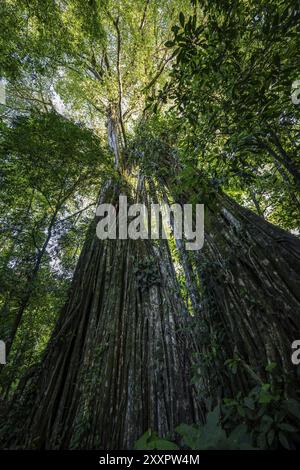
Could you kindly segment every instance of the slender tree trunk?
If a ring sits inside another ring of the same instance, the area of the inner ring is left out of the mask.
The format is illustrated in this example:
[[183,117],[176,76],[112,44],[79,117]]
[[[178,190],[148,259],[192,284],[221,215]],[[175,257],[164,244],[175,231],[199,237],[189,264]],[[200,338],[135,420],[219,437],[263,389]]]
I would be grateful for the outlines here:
[[276,147],[276,152],[269,144],[257,139],[259,148],[266,150],[269,154],[278,164],[283,166],[287,172],[291,175],[294,181],[298,188],[300,188],[300,171],[294,160],[290,158],[290,157],[283,149],[276,139],[274,143]]
[[276,168],[278,172],[281,176],[286,185],[287,190],[295,206],[299,211],[300,213],[300,202],[294,190],[291,186],[291,182],[287,173],[282,166],[282,165],[275,161],[274,163]]
[[258,198],[257,200],[256,192],[254,190],[250,190],[250,196],[255,208],[257,213],[260,217],[264,218],[264,215],[259,203]]
[[18,329],[22,319],[24,313],[29,303],[40,268],[42,260],[47,248],[52,235],[52,231],[56,221],[57,217],[57,209],[52,217],[49,225],[47,231],[47,235],[42,247],[39,251],[34,264],[33,269],[29,276],[27,281],[26,288],[24,296],[21,301],[20,305],[14,317],[14,321],[11,329],[9,337],[6,343],[6,351],[7,357],[10,352]]
[[108,142],[109,146],[114,155],[114,163],[116,168],[120,168],[120,152],[118,138],[118,121],[115,114],[114,106],[110,105],[107,110],[107,122]]
[[[29,203],[21,220],[20,226],[18,228],[12,242],[10,249],[5,258],[1,268],[5,271],[7,270],[9,262],[14,254],[16,246],[18,242],[18,237],[22,232],[26,223],[26,221],[29,215],[31,210],[35,192],[33,189]],[[11,289],[7,292],[3,306],[1,308],[0,314],[0,318],[7,317],[9,314],[10,308],[10,300],[12,293],[13,289]],[[0,334],[0,337],[3,338],[3,334]],[[1,323],[4,324],[3,320],[1,320]]]

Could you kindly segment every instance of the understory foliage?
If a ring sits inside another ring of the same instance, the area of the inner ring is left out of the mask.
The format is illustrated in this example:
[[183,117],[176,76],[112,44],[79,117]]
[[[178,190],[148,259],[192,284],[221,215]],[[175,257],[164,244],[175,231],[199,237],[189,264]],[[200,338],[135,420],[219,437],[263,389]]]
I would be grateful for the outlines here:
[[[276,364],[271,363],[266,368],[272,375],[276,385],[269,383],[262,383],[256,376],[257,383],[246,396],[239,392],[234,398],[224,398],[222,402],[207,413],[205,424],[199,425],[180,424],[176,429],[177,437],[177,443],[159,438],[156,433],[149,430],[135,442],[135,449],[166,449],[217,450],[215,449],[232,450],[278,449],[282,447],[289,450],[298,448],[300,441],[299,431],[300,415],[300,402],[292,398],[286,398],[281,385],[282,379],[276,373]],[[233,359],[226,361],[233,372],[237,361]],[[206,402],[208,411],[211,408],[213,401],[210,397]]]
[[[0,78],[6,89],[6,102],[0,105],[0,339],[6,342],[7,365],[0,365],[0,446],[5,448],[62,449],[68,448],[205,449],[294,449],[300,446],[299,367],[291,363],[292,345],[300,330],[300,174],[299,141],[300,105],[291,99],[300,76],[300,2],[293,0],[175,0],[95,0],[91,1],[5,0],[0,4]],[[200,252],[187,251],[182,240],[121,241],[97,240],[95,210],[99,202],[112,202],[118,211],[118,196],[126,193],[130,202],[205,205],[205,244]]]

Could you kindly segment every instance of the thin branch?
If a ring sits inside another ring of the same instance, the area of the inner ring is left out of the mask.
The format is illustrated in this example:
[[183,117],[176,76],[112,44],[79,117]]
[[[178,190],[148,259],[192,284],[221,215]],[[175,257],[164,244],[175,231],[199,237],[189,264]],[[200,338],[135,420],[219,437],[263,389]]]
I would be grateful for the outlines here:
[[126,147],[126,134],[123,119],[122,107],[123,93],[122,80],[120,67],[121,45],[122,45],[121,36],[119,25],[119,18],[118,16],[116,20],[112,19],[114,25],[117,33],[117,68],[118,90],[118,99],[119,117],[121,132],[123,139],[124,146]]
[[63,223],[67,220],[79,214],[80,214],[85,211],[89,208],[96,205],[97,204],[93,202],[93,203],[90,204],[84,208],[68,216],[63,219],[57,221],[57,224]]
[[146,20],[147,11],[150,1],[151,0],[146,0],[145,6],[144,9],[143,14],[139,28],[140,31],[144,28]]
[[142,92],[149,90],[155,83],[161,75],[163,72],[167,64],[174,58],[175,54],[173,52],[173,54],[164,60],[162,62],[157,72],[147,85],[143,88]]

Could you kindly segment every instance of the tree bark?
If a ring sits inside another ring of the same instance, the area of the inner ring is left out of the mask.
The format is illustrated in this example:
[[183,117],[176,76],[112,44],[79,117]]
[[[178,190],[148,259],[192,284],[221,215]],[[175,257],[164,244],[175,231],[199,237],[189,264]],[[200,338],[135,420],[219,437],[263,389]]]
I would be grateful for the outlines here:
[[78,263],[68,301],[62,313],[39,370],[13,400],[24,404],[24,412],[34,405],[20,433],[8,439],[6,445],[12,447],[56,449],[76,448],[93,449],[127,449],[132,447],[136,439],[149,428],[163,436],[170,432],[181,422],[193,422],[201,420],[201,412],[196,393],[190,379],[191,334],[183,302],[178,293],[178,286],[167,243],[163,240],[158,247],[147,240],[99,240],[96,236],[96,219],[92,224]]
[[247,209],[243,208],[228,197],[222,195],[216,197],[216,203],[206,208],[205,242],[203,250],[196,254],[196,263],[203,293],[202,300],[204,307],[197,325],[206,326],[206,337],[202,344],[203,353],[215,351],[214,356],[206,373],[211,389],[205,390],[207,394],[217,392],[222,396],[232,395],[238,391],[248,391],[253,385],[249,377],[240,371],[234,376],[228,373],[224,364],[227,359],[238,357],[258,375],[262,381],[268,382],[270,378],[264,367],[271,362],[277,363],[277,371],[283,377],[286,394],[293,395],[298,382],[296,368],[291,361],[291,343],[299,337],[300,317],[300,241],[294,236],[274,226]]

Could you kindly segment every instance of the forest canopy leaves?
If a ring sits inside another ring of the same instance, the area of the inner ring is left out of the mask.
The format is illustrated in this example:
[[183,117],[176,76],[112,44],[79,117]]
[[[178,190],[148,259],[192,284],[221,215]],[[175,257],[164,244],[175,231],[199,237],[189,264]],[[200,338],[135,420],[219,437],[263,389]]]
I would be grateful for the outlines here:
[[[61,0],[5,0],[0,3],[0,75],[6,90],[6,102],[0,105],[0,336],[7,344],[8,363],[1,371],[0,385],[5,406],[31,374],[41,383],[39,409],[33,405],[33,413],[52,408],[52,414],[31,420],[34,446],[99,445],[99,435],[115,448],[133,443],[132,437],[151,427],[136,443],[136,448],[175,450],[180,445],[193,449],[295,447],[294,432],[299,423],[299,407],[290,357],[290,335],[296,335],[299,301],[300,162],[299,154],[300,108],[291,98],[300,74],[300,1],[225,0],[214,2],[207,0]],[[95,239],[95,207],[100,198],[116,197],[123,190],[138,200],[204,204],[206,237],[203,251],[194,255],[185,251],[178,239],[143,247],[128,243],[126,250],[113,249]],[[149,422],[149,396],[158,428],[174,432],[183,407],[177,402],[181,385],[185,391],[180,400],[198,403],[198,410],[190,410],[190,416],[200,415],[197,424],[182,424],[177,429],[177,444],[159,435]],[[54,375],[35,375],[47,356]],[[130,421],[128,441],[115,423]],[[192,383],[185,384],[186,368],[196,371]],[[211,411],[207,399],[223,405]],[[72,421],[72,431],[65,430],[66,417]],[[56,429],[50,437],[39,429]],[[55,340],[50,341],[58,317]],[[144,368],[151,372],[143,382]],[[144,386],[146,391],[142,398],[137,395]],[[48,392],[56,398],[48,402]],[[104,416],[100,427],[97,416]]]

